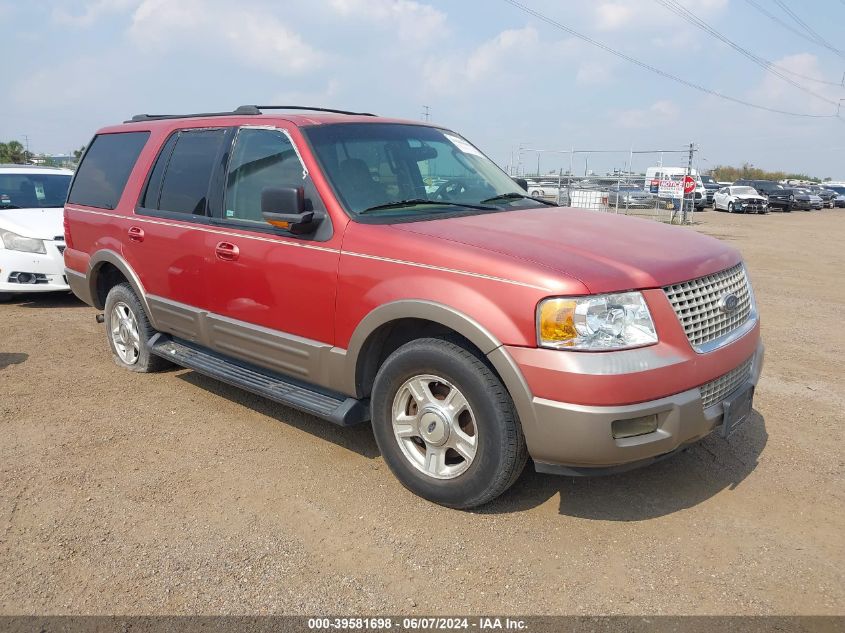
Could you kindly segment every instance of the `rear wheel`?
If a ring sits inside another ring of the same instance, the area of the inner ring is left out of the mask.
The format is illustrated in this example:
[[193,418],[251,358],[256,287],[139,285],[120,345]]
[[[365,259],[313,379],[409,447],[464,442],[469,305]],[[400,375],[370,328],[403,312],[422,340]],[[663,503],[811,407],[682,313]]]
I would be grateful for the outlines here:
[[527,451],[521,428],[509,394],[491,368],[466,348],[449,340],[428,338],[413,341],[399,348],[383,363],[376,377],[372,393],[372,424],[375,437],[387,465],[404,486],[421,497],[445,506],[466,509],[487,503],[507,490],[518,478],[527,460]]
[[148,373],[162,370],[170,365],[167,361],[150,353],[147,342],[156,332],[151,326],[140,301],[128,283],[122,283],[113,287],[107,295],[104,312],[104,320],[108,341],[115,363],[119,366],[134,372]]

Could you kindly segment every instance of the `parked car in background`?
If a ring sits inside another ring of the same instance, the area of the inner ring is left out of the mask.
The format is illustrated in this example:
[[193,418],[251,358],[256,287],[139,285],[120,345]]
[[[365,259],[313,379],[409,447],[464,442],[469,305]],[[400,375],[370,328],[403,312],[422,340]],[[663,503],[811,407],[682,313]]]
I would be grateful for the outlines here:
[[528,186],[527,190],[530,196],[558,202],[562,206],[569,206],[569,195],[566,187],[559,187],[557,182],[529,180],[527,182]]
[[713,206],[715,193],[725,185],[719,184],[711,175],[701,175],[701,180],[705,189],[707,202],[708,206]]
[[827,189],[836,193],[836,197],[834,200],[834,205],[838,208],[845,207],[845,185],[829,185]]
[[825,205],[823,199],[809,188],[793,188],[794,196],[794,208],[805,210],[821,210]]
[[[254,105],[215,115],[147,116],[101,130],[88,145],[65,204],[67,274],[75,295],[103,312],[106,342],[118,367],[143,374],[175,363],[343,426],[369,421],[384,462],[404,486],[422,497],[450,507],[469,508],[491,501],[516,482],[530,455],[537,471],[565,475],[606,474],[648,464],[680,451],[718,429],[725,438],[749,419],[764,354],[756,303],[743,258],[733,246],[693,230],[614,214],[568,209],[531,197],[468,140],[441,126],[346,112],[264,112]],[[447,180],[433,193],[422,192],[422,171]]]
[[65,246],[63,227],[63,207],[73,172],[63,169],[23,165],[0,165],[0,300],[7,300],[17,293],[64,291],[70,290],[64,275],[63,253]]
[[718,211],[723,210],[732,213],[753,213],[764,214],[769,212],[768,200],[765,196],[761,196],[753,187],[747,186],[727,186],[719,189],[714,196],[714,209]]
[[805,208],[809,208],[809,198],[807,197],[801,201],[796,201],[795,193],[791,188],[787,188],[773,181],[741,179],[732,184],[753,187],[759,194],[767,198],[770,210],[777,207],[783,211],[788,212],[795,208],[800,208],[803,200]]
[[607,205],[612,208],[626,209],[653,208],[655,204],[655,199],[652,194],[635,185],[627,184],[620,184],[609,187]]
[[812,193],[820,197],[823,203],[823,207],[830,208],[835,208],[835,201],[838,195],[837,192],[822,186],[814,185],[806,188]]

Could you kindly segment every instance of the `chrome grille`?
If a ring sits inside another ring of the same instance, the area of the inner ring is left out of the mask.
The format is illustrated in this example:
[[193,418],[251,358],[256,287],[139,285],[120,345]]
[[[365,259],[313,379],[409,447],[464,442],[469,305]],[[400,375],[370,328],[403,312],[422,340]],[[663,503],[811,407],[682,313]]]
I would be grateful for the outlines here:
[[747,360],[739,366],[727,373],[701,386],[700,389],[702,402],[705,409],[720,402],[747,381],[750,376],[752,367],[753,357]]
[[[752,308],[752,298],[744,267],[740,264],[732,268],[696,279],[664,287],[664,291],[679,319],[692,346],[700,351],[700,347],[727,335],[744,324],[749,318]],[[719,303],[722,297],[730,293],[735,294],[739,300],[736,309],[730,312],[720,310]]]

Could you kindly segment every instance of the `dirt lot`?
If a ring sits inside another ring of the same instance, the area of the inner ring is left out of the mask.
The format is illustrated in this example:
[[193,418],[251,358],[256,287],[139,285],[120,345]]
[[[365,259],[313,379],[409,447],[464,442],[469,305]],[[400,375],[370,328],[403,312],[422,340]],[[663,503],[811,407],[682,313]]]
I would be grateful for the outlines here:
[[0,307],[0,613],[277,613],[752,614],[845,614],[843,431],[845,427],[845,332],[841,310],[845,302],[845,210],[746,217],[710,212],[696,215],[699,230],[736,244],[747,258],[762,314],[767,356],[753,420],[728,443],[714,436],[674,459],[628,474],[598,479],[554,478],[527,471],[509,493],[479,513],[461,513],[432,505],[407,493],[387,471],[368,428],[340,429],[184,370],[140,376],[116,369],[108,355],[103,327],[94,322],[95,311],[67,296],[19,299]]

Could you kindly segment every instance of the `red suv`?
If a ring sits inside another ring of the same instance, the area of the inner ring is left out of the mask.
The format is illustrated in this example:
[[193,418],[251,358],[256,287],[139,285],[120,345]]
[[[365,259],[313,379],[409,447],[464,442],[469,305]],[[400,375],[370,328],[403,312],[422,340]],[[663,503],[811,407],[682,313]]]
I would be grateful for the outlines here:
[[345,426],[370,420],[381,454],[397,478],[414,493],[446,506],[469,508],[496,498],[517,479],[529,455],[540,472],[575,475],[617,472],[661,459],[718,429],[726,436],[748,416],[764,356],[754,298],[743,261],[735,249],[689,229],[615,215],[559,207],[529,196],[476,147],[456,133],[439,126],[324,109],[243,106],[232,112],[177,116],[139,115],[124,124],[102,129],[90,143],[71,186],[65,210],[66,270],[71,289],[84,301],[103,311],[108,343],[118,366],[137,372],[154,371],[175,363]]

